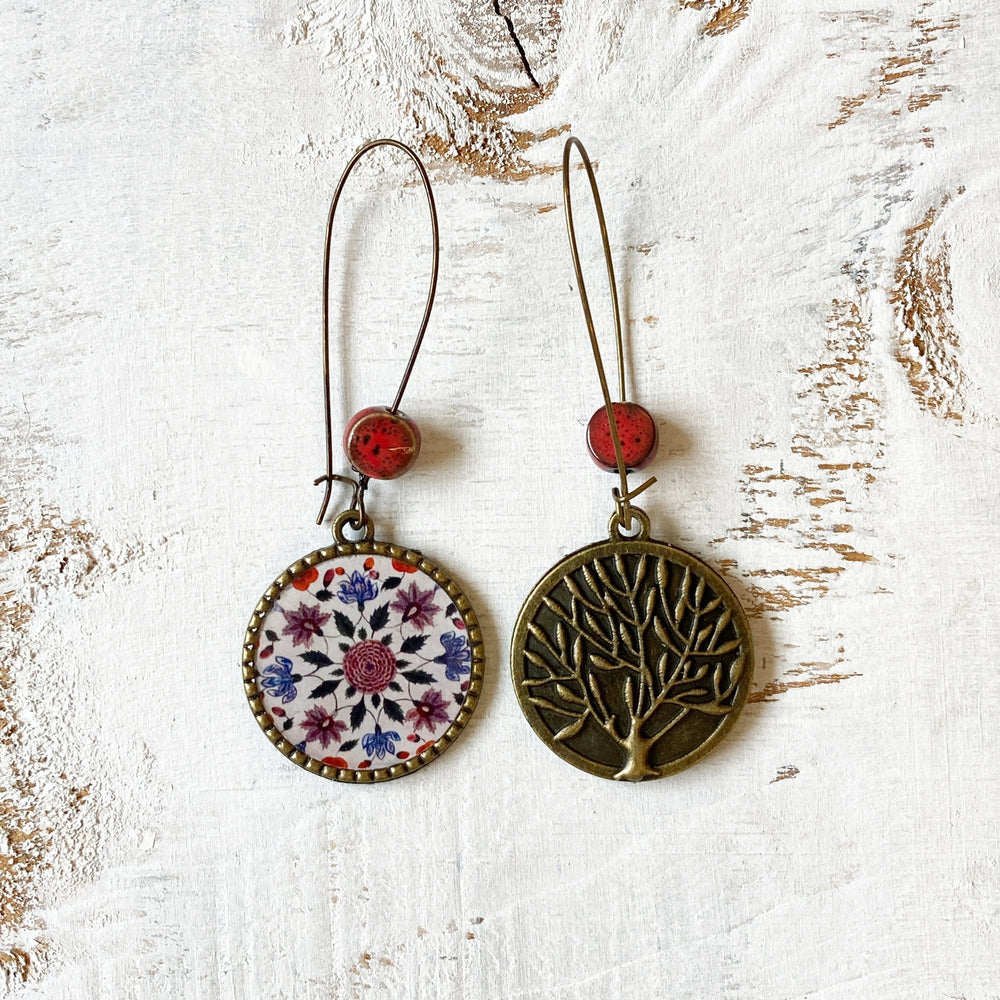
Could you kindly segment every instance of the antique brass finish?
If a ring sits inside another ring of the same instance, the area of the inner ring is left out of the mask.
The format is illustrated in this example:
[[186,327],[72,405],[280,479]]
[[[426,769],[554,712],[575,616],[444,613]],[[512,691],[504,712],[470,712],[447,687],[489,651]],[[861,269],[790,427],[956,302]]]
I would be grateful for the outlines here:
[[730,588],[715,571],[686,551],[648,538],[648,517],[634,506],[631,513],[643,526],[635,539],[617,535],[617,512],[612,519],[612,539],[584,547],[559,562],[534,587],[521,610],[512,641],[512,674],[520,706],[538,736],[561,758],[594,775],[620,780],[641,781],[676,773],[701,759],[728,733],[746,701],[751,682],[753,661],[752,637],[744,611]]
[[616,509],[609,519],[609,535],[612,540],[648,540],[651,525],[649,518],[645,511],[637,507],[631,506],[630,513],[633,520],[638,520],[640,526],[638,532],[631,535],[623,535],[621,530],[624,526],[620,512]]
[[[326,485],[317,523],[323,523],[329,509],[334,481],[351,487],[351,501],[332,521],[334,543],[300,558],[274,581],[256,606],[247,629],[242,656],[244,690],[256,720],[271,742],[288,758],[306,770],[336,781],[370,784],[409,774],[437,757],[462,731],[476,706],[483,685],[484,647],[477,619],[460,587],[421,553],[374,539],[375,527],[366,509],[366,493],[371,480],[399,476],[410,464],[369,463],[364,452],[348,453],[355,476],[334,473],[330,356],[330,281],[332,229],[346,180],[363,156],[383,146],[394,147],[407,155],[418,172],[427,201],[431,225],[431,275],[423,316],[391,407],[365,407],[348,426],[376,411],[409,428],[413,446],[406,453],[411,463],[420,446],[417,424],[398,412],[426,332],[436,292],[439,263],[439,231],[436,208],[427,172],[415,150],[394,139],[379,139],[363,145],[350,160],[335,189],[327,219],[322,288],[322,351],[327,470],[314,483]],[[436,632],[444,653],[427,657],[418,651],[433,633],[427,631],[442,610],[447,631]],[[400,586],[406,574],[413,574],[407,587],[365,614],[364,602]],[[332,561],[311,601],[302,601],[320,572],[318,566]],[[412,729],[405,740],[419,745],[413,750],[396,744],[402,737],[385,722]],[[361,440],[377,455],[382,444],[376,431]],[[349,724],[335,716],[350,706],[350,737],[341,743]],[[431,602],[440,589],[450,600],[443,609]],[[399,576],[389,574],[377,584],[386,563],[385,556]],[[398,698],[384,692],[393,691],[414,706],[405,714]],[[357,732],[368,715],[372,717],[373,732]],[[396,641],[402,654],[416,656],[421,666],[397,656]],[[429,576],[434,586],[422,590],[415,582]],[[332,603],[338,596],[342,606],[352,606],[352,617]],[[305,752],[310,745],[320,747],[318,758]],[[448,728],[434,740],[428,738],[443,724]],[[388,758],[397,761],[381,768],[371,766]],[[310,644],[318,641],[339,661]],[[402,628],[409,623],[411,634],[404,637]],[[393,457],[390,443],[382,457]],[[284,735],[300,737],[295,745]],[[390,625],[393,611],[399,620]]]
[[[267,590],[255,608],[246,632],[242,657],[244,690],[254,716],[267,737],[281,753],[307,771],[332,780],[357,784],[369,784],[386,781],[413,772],[436,758],[455,741],[470,719],[482,691],[484,672],[484,650],[482,634],[475,613],[466,597],[455,582],[419,552],[388,543],[366,539],[355,542],[344,542],[317,550],[300,559],[279,576]],[[297,749],[284,738],[265,708],[259,695],[257,662],[262,622],[283,591],[312,566],[338,556],[349,556],[358,554],[383,555],[415,567],[430,576],[451,599],[464,624],[471,652],[469,684],[464,701],[456,717],[447,730],[419,755],[387,767],[356,769],[329,766]],[[347,510],[340,516],[357,513]]]
[[335,540],[339,543],[350,543],[349,539],[344,535],[344,528],[350,526],[356,530],[363,532],[362,541],[372,541],[374,537],[374,523],[368,514],[362,509],[353,508],[342,511],[333,521],[333,532]]
[[511,667],[514,686],[523,711],[537,734],[559,756],[589,773],[619,780],[642,781],[681,771],[709,752],[729,731],[747,699],[753,668],[752,636],[742,607],[721,576],[688,552],[650,538],[650,517],[630,502],[655,482],[655,477],[630,490],[611,397],[587,295],[575,233],[569,181],[571,150],[579,151],[595,203],[613,307],[620,396],[625,399],[624,357],[621,322],[610,246],[594,170],[582,143],[570,136],[563,149],[563,191],[570,250],[616,458],[619,485],[612,490],[615,507],[609,523],[609,539],[577,550],[552,567],[532,590],[521,610],[512,640]]

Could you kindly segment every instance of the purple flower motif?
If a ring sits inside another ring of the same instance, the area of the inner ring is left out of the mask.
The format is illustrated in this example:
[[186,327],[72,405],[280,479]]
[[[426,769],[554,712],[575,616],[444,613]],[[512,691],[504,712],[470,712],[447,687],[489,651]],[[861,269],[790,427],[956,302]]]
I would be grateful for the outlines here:
[[363,574],[356,569],[347,581],[340,584],[338,594],[340,601],[345,604],[357,603],[360,609],[365,602],[374,598],[378,592],[378,587],[369,576]]
[[289,612],[279,607],[287,623],[281,634],[291,636],[292,646],[302,646],[310,648],[313,637],[323,635],[322,628],[332,615],[321,612],[319,605],[312,605],[301,603],[296,611]]
[[347,725],[331,716],[322,706],[316,706],[305,712],[305,720],[302,724],[306,737],[306,741],[318,740],[324,750],[331,742],[340,740],[347,729]]
[[452,632],[440,635],[440,641],[445,650],[444,654],[434,657],[434,663],[442,663],[446,665],[446,676],[449,681],[458,681],[461,676],[470,673],[471,653],[466,637]]
[[433,587],[422,592],[414,581],[406,588],[401,588],[390,608],[400,614],[404,623],[408,623],[421,632],[432,624],[434,616],[442,609],[433,603],[434,591]]
[[292,661],[286,657],[278,656],[275,664],[270,665],[263,671],[264,675],[261,679],[261,685],[272,698],[280,698],[283,704],[287,704],[295,699],[297,695],[295,684],[301,679],[300,675],[292,673]]
[[385,757],[387,752],[391,754],[395,754],[395,742],[401,739],[400,734],[394,731],[382,732],[380,726],[376,724],[374,733],[365,734],[362,738],[362,745],[365,752],[370,757],[381,759]]
[[412,722],[415,733],[425,726],[432,734],[439,723],[447,723],[449,719],[444,698],[440,692],[434,689],[426,691],[420,699],[413,702],[414,707],[406,713],[406,719]]

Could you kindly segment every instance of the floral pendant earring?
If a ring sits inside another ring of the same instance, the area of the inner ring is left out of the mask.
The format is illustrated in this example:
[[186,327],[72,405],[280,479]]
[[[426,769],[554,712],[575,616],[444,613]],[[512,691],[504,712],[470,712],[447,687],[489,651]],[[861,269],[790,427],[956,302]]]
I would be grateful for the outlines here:
[[[300,558],[274,581],[256,606],[247,629],[242,659],[245,692],[256,720],[268,738],[285,756],[312,773],[343,782],[374,783],[411,773],[437,757],[457,738],[471,716],[483,686],[483,639],[472,607],[458,586],[443,570],[412,548],[374,539],[374,526],[365,506],[365,493],[372,479],[393,479],[405,473],[417,458],[421,439],[416,423],[398,410],[428,324],[437,283],[439,239],[436,211],[427,171],[414,151],[396,140],[380,139],[364,145],[349,162],[334,193],[327,222],[323,282],[323,356],[327,473],[315,481],[326,485],[317,524],[323,524],[335,479],[353,486],[352,503],[333,520],[334,543]],[[364,408],[349,421],[342,442],[357,478],[334,474],[329,371],[329,286],[331,237],[335,213],[347,177],[363,155],[380,146],[393,146],[408,154],[418,169],[430,211],[433,247],[431,284],[422,321],[392,407]],[[361,537],[351,541],[344,533],[349,528]]]
[[[594,172],[582,143],[571,136],[564,148],[563,189],[570,248],[604,401],[587,426],[588,446],[597,465],[619,474],[621,485],[612,490],[615,506],[609,525],[610,537],[573,552],[548,571],[530,593],[521,610],[512,640],[512,677],[521,708],[538,736],[561,758],[594,775],[639,782],[678,772],[703,757],[728,734],[745,702],[751,682],[753,660],[752,639],[746,616],[732,590],[715,571],[685,550],[649,538],[650,518],[631,501],[655,482],[655,477],[629,491],[628,468],[641,469],[653,459],[657,443],[655,422],[644,408],[626,401],[622,331],[610,247]],[[579,150],[594,197],[610,285],[615,322],[620,402],[611,400],[584,283],[574,229],[569,184],[570,154],[574,146]]]

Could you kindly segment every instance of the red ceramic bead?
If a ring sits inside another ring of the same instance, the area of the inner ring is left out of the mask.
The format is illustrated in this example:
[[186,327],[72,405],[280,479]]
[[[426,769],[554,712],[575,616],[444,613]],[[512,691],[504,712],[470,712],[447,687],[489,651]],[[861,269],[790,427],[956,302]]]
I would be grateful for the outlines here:
[[419,454],[421,440],[419,429],[414,421],[400,412],[392,414],[387,407],[370,407],[360,411],[351,418],[344,432],[343,444],[345,452],[352,465],[357,471],[374,479],[392,479],[400,476],[410,469]]
[[[635,403],[614,402],[612,406],[625,464],[628,469],[642,469],[655,457],[658,443],[658,434],[655,421],[646,409]],[[610,427],[605,406],[601,406],[593,415],[588,424],[587,441],[591,456],[597,465],[608,471],[617,471],[617,462]]]

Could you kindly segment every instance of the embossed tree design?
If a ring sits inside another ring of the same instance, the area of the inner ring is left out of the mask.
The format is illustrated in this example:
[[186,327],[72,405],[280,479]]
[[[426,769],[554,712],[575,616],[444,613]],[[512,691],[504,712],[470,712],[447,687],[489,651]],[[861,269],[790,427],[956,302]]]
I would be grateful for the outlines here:
[[722,719],[736,707],[748,649],[725,598],[698,570],[662,556],[613,554],[585,563],[565,576],[543,598],[527,628],[523,686],[527,698],[554,727],[555,741],[573,741],[594,725],[619,747],[626,761],[614,778],[637,781],[659,775],[649,758],[656,744],[696,714]]

